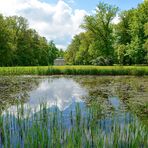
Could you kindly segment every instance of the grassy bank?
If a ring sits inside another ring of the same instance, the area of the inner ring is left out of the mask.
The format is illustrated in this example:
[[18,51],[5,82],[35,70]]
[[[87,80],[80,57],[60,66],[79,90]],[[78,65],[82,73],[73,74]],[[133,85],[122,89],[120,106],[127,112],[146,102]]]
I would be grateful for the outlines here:
[[61,74],[70,75],[148,75],[148,66],[37,66],[39,67],[36,66],[32,67],[0,67],[0,75],[55,75]]

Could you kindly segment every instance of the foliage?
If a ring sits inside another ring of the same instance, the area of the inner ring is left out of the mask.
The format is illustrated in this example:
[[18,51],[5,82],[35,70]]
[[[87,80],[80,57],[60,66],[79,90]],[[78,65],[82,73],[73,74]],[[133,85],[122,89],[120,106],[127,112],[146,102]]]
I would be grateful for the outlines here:
[[[84,23],[80,26],[86,31],[76,36],[79,40],[76,49],[75,46],[70,49],[71,46],[74,45],[75,39],[73,39],[67,50],[66,55],[70,59],[67,59],[67,63],[75,64],[82,65],[90,64],[99,65],[107,65],[118,64],[123,65],[144,64],[148,64],[148,24],[148,1],[144,1],[143,3],[139,4],[136,8],[129,10],[120,12],[119,17],[119,23],[115,24],[112,22],[115,17],[117,13],[118,9],[117,7],[113,6],[100,2],[97,7],[94,15],[89,15],[85,16]],[[74,53],[72,57],[70,54],[70,51]],[[70,62],[71,56],[73,60]],[[111,62],[104,62],[109,61]]]
[[117,51],[115,52],[119,53],[119,49],[121,51],[120,53],[121,55],[119,56],[118,54],[118,59],[119,59],[118,63],[125,65],[138,64],[145,64],[147,63],[146,58],[147,60],[147,53],[148,51],[146,49],[147,43],[146,28],[146,24],[148,21],[148,11],[147,9],[148,5],[148,1],[144,1],[142,4],[138,5],[138,7],[137,8],[122,12],[120,15],[120,22],[116,25],[115,29],[116,39],[117,37],[116,43],[116,47],[115,45]]
[[40,36],[35,30],[28,28],[28,24],[26,19],[22,17],[15,16],[9,17],[5,17],[2,15],[0,15],[0,66],[16,66],[20,65],[22,66],[26,66],[31,65],[29,66],[36,65],[52,65],[55,58],[59,56],[59,51],[56,47],[53,41],[52,41],[48,43],[46,39],[45,38]]
[[[5,17],[2,15],[0,15],[0,66],[27,66],[52,65],[55,58],[59,57],[63,57],[68,65],[111,65],[116,64],[125,65],[144,64],[148,64],[148,1],[145,0],[135,8],[129,10],[123,11],[117,14],[118,8],[114,6],[101,2],[97,6],[94,14],[85,16],[83,24],[81,26],[85,31],[73,37],[72,41],[65,52],[57,49],[53,41],[48,42],[45,38],[40,36],[35,30],[29,28],[27,20],[25,18],[16,16]],[[118,15],[119,19],[119,23],[115,24],[113,23],[113,19]]]
[[76,64],[75,60],[76,54],[79,49],[80,43],[80,39],[79,35],[76,35],[73,39],[71,44],[69,45],[67,50],[65,54],[65,59],[67,63],[68,64],[73,65],[71,64]]
[[[97,7],[96,10],[95,15],[90,15],[85,17],[84,22],[84,23],[80,26],[86,30],[86,32],[85,33],[81,33],[78,35],[76,35],[72,42],[69,46],[67,50],[66,56],[70,58],[67,58],[67,62],[72,64],[87,65],[92,63],[91,61],[96,59],[101,56],[106,57],[104,58],[109,60],[108,61],[111,59],[113,59],[114,50],[112,44],[113,40],[113,36],[112,35],[113,29],[111,23],[113,19],[116,15],[118,8],[115,7],[101,2]],[[77,40],[77,47],[75,44]],[[108,64],[110,65],[110,61]],[[74,54],[71,53],[73,52]]]

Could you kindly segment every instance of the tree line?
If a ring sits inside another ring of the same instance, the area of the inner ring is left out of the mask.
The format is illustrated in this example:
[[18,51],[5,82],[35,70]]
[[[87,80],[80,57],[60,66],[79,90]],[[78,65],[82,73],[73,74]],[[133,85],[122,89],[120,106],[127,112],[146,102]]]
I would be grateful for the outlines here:
[[[108,65],[119,64],[123,65],[144,64],[148,64],[148,1],[146,0],[140,4],[136,8],[125,11],[120,12],[120,14],[117,12],[120,10],[115,6],[104,3],[99,3],[96,9],[95,14],[85,16],[84,22],[81,26],[85,31],[75,36],[74,37],[71,43],[68,47],[65,54],[65,59],[68,64],[77,65],[87,65],[91,64],[96,65]],[[119,23],[116,24],[112,22],[118,13],[119,16]]]
[[0,16],[0,66],[25,66],[46,65],[52,65],[55,58],[61,56],[63,56],[63,51],[58,49],[55,45],[53,41],[48,42],[45,37],[40,36],[35,30],[28,27],[28,23],[26,19],[22,17],[16,16],[4,17],[1,13]]
[[[109,65],[118,64],[123,65],[144,64],[148,64],[148,1],[146,0],[140,4],[136,8],[125,11],[120,12],[120,14],[117,12],[120,10],[115,6],[114,6],[101,2],[98,5],[96,9],[95,14],[85,16],[84,22],[81,26],[85,31],[75,36],[65,52],[57,48],[53,41],[48,42],[45,37],[39,35],[36,30],[30,28],[26,19],[20,16],[13,16],[5,17],[0,13],[0,66],[25,66],[48,65],[53,65],[53,61],[58,57],[64,57],[67,64],[76,65]],[[112,22],[118,13],[119,17],[119,23],[115,24]]]

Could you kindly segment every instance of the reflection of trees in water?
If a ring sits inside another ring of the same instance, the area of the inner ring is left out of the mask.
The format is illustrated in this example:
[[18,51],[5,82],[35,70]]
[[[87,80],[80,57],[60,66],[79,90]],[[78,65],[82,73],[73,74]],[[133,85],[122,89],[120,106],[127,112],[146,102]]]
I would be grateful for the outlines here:
[[24,103],[28,100],[28,92],[38,85],[38,82],[36,78],[24,77],[0,77],[0,113],[5,109],[12,105],[19,103],[19,102]]

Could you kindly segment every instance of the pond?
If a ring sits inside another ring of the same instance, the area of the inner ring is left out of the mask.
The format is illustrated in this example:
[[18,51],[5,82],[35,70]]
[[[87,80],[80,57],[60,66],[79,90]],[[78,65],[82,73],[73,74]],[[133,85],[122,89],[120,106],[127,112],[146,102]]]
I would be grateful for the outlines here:
[[115,76],[117,77],[109,76],[39,76],[17,76],[15,77],[0,77],[0,147],[79,147],[109,147],[107,146],[116,147],[148,147],[148,77],[141,77]]

